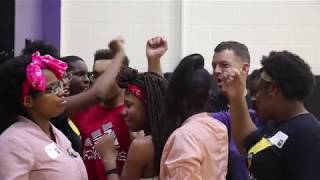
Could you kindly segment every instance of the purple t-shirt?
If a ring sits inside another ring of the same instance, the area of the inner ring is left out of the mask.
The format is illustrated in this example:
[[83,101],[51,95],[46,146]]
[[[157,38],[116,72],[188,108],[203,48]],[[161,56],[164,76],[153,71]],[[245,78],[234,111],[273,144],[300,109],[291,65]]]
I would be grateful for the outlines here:
[[[231,116],[230,112],[220,112],[216,113],[212,113],[213,117],[221,122],[226,125],[228,131],[229,143],[229,157],[228,168],[227,179],[230,180],[248,180],[248,171],[246,165],[246,157],[242,156],[239,152],[231,135]],[[255,125],[259,128],[263,126],[263,121],[259,118],[254,110],[249,110],[249,113],[251,118]]]

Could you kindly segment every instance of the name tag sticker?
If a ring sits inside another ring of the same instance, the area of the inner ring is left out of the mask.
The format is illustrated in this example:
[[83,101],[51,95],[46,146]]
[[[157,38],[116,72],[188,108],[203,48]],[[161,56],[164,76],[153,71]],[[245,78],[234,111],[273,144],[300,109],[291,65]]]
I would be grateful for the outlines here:
[[48,145],[44,148],[45,151],[51,159],[55,159],[59,157],[62,153],[62,151],[54,144],[56,143],[52,143]]
[[284,144],[288,138],[288,135],[280,131],[278,131],[275,135],[269,138],[269,140],[271,143],[279,148],[282,148]]

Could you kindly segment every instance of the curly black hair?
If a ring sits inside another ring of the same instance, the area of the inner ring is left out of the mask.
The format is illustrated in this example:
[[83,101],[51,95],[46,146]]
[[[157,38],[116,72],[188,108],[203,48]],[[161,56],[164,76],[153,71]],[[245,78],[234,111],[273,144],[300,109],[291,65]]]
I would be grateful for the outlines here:
[[0,133],[1,133],[16,121],[16,117],[19,115],[26,115],[26,111],[21,102],[22,94],[22,85],[26,78],[26,69],[27,65],[31,62],[31,58],[30,54],[25,56],[19,56],[9,60],[0,65],[0,82],[3,84],[0,89],[0,115],[1,119]]
[[143,94],[145,94],[145,99],[144,103],[146,110],[147,124],[144,130],[146,135],[151,135],[153,143],[154,149],[154,164],[156,172],[159,173],[161,155],[162,153],[162,144],[166,140],[160,130],[163,129],[164,124],[162,121],[162,116],[165,97],[165,94],[167,90],[168,84],[167,80],[161,76],[155,73],[151,72],[140,73],[136,70],[128,67],[124,67],[120,72],[117,78],[118,85],[122,88],[127,89],[128,85],[132,84],[136,85],[140,87]]
[[264,71],[274,80],[281,90],[285,98],[292,100],[304,100],[308,95],[311,91],[314,85],[314,77],[309,65],[301,58],[299,56],[287,51],[272,51],[268,56],[264,56],[261,61],[262,66],[263,66],[262,70]]
[[32,55],[34,52],[39,51],[41,55],[50,55],[55,58],[59,58],[60,56],[59,50],[51,44],[50,44],[45,41],[39,40],[35,40],[30,43],[22,50],[21,55]]

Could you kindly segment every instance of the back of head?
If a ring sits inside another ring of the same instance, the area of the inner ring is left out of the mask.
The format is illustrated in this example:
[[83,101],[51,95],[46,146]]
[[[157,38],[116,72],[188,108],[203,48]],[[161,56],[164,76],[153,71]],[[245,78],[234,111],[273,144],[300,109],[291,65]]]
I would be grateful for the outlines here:
[[273,50],[267,57],[263,57],[261,63],[263,67],[261,72],[264,72],[271,77],[271,79],[275,81],[277,85],[281,89],[283,96],[289,100],[297,100],[301,101],[306,98],[306,97],[311,91],[314,85],[314,77],[309,65],[302,59],[298,56],[290,52],[286,51],[281,51],[277,52]]
[[42,54],[46,54],[50,55],[55,58],[59,58],[60,57],[60,53],[59,53],[58,49],[57,49],[52,45],[44,41],[40,40],[36,40],[28,44],[22,51],[21,55],[32,55],[34,52],[39,51],[41,55]]
[[211,75],[204,68],[204,58],[199,54],[192,54],[182,59],[182,60],[176,68],[173,73],[170,81],[166,98],[166,115],[172,119],[178,127],[183,123],[185,119],[194,114],[206,111],[208,107],[209,93],[211,87],[212,79]]
[[219,53],[225,50],[232,50],[235,54],[236,56],[240,57],[241,60],[246,63],[250,64],[250,56],[249,51],[246,45],[243,44],[239,42],[235,41],[223,41],[216,46],[214,50],[214,53]]
[[165,97],[165,94],[167,90],[168,83],[166,79],[153,72],[138,73],[138,71],[127,67],[122,69],[117,78],[117,80],[119,87],[127,89],[129,85],[135,85],[139,87],[144,95],[144,100],[143,104],[146,109],[146,114],[147,120],[145,129],[145,133],[152,136],[153,143],[155,151],[155,166],[157,170],[159,168],[161,153],[162,151],[161,146],[165,143],[165,139],[160,131],[163,127],[164,123],[162,121],[162,116]]
[[247,88],[249,91],[249,92],[251,96],[253,91],[253,93],[256,92],[259,79],[260,79],[260,74],[261,70],[259,69],[255,69],[248,77],[246,82]]
[[[96,51],[94,55],[94,65],[96,61],[103,60],[112,60],[113,56],[114,58],[114,53],[109,49],[100,49]],[[123,65],[126,67],[130,66],[129,65],[129,60],[126,55],[125,58],[123,62]]]
[[209,92],[211,87],[212,79],[211,75],[204,69],[204,58],[199,54],[193,54],[183,58],[179,64],[174,71],[171,77],[166,95],[163,118],[162,122],[163,124],[160,130],[163,140],[159,147],[161,151],[163,150],[165,143],[173,131],[180,127],[187,118],[192,115],[198,113],[206,111],[208,107],[209,97]]
[[0,65],[0,82],[3,84],[0,89],[0,115],[2,120],[1,123],[0,134],[8,127],[15,122],[17,115],[25,115],[25,111],[23,106],[21,102],[22,94],[22,85],[26,78],[26,69],[27,65],[31,62],[31,56],[28,55],[24,56],[19,56],[9,60]]
[[72,67],[72,63],[79,61],[83,62],[85,63],[83,59],[81,57],[77,56],[67,56],[60,58],[60,60],[68,64],[68,68],[67,71],[71,71],[73,66]]
[[94,62],[98,60],[101,60],[112,59],[114,55],[113,54],[111,50],[109,49],[100,49],[96,51],[94,55]]

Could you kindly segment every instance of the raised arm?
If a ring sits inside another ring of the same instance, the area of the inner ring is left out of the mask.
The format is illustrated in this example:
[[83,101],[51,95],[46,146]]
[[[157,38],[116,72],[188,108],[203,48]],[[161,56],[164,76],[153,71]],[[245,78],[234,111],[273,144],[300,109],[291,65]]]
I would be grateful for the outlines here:
[[146,54],[148,61],[148,72],[152,72],[162,75],[161,65],[160,60],[160,58],[164,55],[168,48],[167,41],[162,37],[157,36],[148,40],[146,46]]
[[222,89],[228,97],[230,106],[231,120],[232,118],[231,125],[231,133],[234,139],[238,149],[241,154],[245,156],[246,152],[244,145],[244,141],[247,136],[251,133],[257,129],[250,117],[244,94],[246,90],[245,82],[246,80],[245,75],[240,74],[240,72],[236,69],[230,69],[230,71],[224,73]]
[[110,42],[109,45],[110,49],[115,53],[114,59],[113,57],[111,68],[108,69],[98,78],[90,89],[77,95],[66,97],[67,105],[66,103],[66,108],[65,112],[67,116],[69,116],[76,112],[80,112],[90,106],[108,98],[113,93],[115,81],[117,75],[121,68],[125,55],[125,53],[122,45],[124,40],[120,39],[117,39]]

